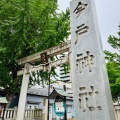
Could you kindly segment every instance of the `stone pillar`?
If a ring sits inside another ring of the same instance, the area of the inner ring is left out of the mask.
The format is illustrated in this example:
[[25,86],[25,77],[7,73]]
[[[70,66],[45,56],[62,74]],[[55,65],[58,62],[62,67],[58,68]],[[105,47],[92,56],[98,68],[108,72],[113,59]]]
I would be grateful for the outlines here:
[[17,114],[17,107],[14,107],[13,119],[14,120],[16,120]]
[[20,95],[18,108],[17,115],[17,119],[15,120],[23,120],[24,118],[25,107],[27,94],[29,79],[29,73],[28,69],[29,71],[29,66],[31,66],[27,63],[26,62],[24,70],[22,83]]
[[45,98],[43,100],[43,108],[44,106],[43,110],[42,115],[43,113],[43,120],[48,120],[48,109],[47,108],[48,104],[48,100],[49,99]]
[[97,21],[96,12],[94,2],[93,0],[72,0],[70,3],[70,9],[71,29],[71,47],[72,51],[71,58],[72,58],[70,62],[71,64],[72,79],[73,85],[74,102],[76,114],[75,120],[115,120],[115,118],[112,100],[111,95],[108,78],[107,74],[105,61],[104,56],[99,29]]

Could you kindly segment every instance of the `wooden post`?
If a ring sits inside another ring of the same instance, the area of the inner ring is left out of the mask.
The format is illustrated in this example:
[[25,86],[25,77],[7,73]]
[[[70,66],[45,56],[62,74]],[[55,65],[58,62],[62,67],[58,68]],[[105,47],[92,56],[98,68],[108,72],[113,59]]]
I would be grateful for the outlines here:
[[50,92],[50,70],[49,73],[49,79],[48,92],[48,116],[47,120],[49,120],[49,110],[50,104],[49,106],[50,102],[49,98]]
[[26,63],[25,65],[23,77],[21,89],[19,101],[18,110],[17,115],[17,119],[15,120],[23,120],[24,118],[25,107],[26,99],[27,92],[28,88],[29,78],[29,70],[28,72],[30,64]]
[[[66,97],[64,97],[64,101],[66,105],[66,109],[64,115],[64,120],[67,120],[67,106],[66,101]],[[64,91],[66,92],[66,85],[62,86],[64,87]]]

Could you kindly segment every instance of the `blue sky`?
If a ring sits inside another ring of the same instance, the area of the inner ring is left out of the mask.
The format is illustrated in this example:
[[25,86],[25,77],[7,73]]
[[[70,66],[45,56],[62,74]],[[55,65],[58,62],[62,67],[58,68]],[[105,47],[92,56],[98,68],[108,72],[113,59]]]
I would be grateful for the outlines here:
[[[112,35],[117,36],[117,33],[119,29],[118,26],[120,22],[120,0],[94,0],[96,7],[97,14],[99,26],[102,40],[103,47],[104,51],[106,49],[110,51],[114,52],[114,49],[111,48],[113,47],[109,47],[111,46],[107,43],[107,39],[109,35]],[[62,11],[65,11],[66,8],[69,7],[69,2],[72,0],[58,0],[59,9]]]

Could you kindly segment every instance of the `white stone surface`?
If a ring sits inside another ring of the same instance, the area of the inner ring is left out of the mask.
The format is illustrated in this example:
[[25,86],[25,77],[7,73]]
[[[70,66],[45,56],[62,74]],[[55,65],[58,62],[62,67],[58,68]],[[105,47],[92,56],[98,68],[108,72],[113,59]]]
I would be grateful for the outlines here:
[[99,29],[97,21],[95,6],[93,0],[72,0],[70,4],[71,27],[71,37],[72,41],[71,42],[72,48],[72,52],[71,59],[72,57],[71,63],[71,67],[73,87],[74,98],[75,110],[76,111],[75,115],[75,120],[115,120],[114,110],[113,107],[111,95],[110,90],[106,68],[101,40]]
[[26,69],[30,66],[29,65],[27,62],[25,65],[23,77],[21,89],[19,101],[18,110],[17,115],[17,119],[15,120],[23,120],[24,118],[25,107],[26,101],[27,91],[28,89],[29,77],[28,69]]

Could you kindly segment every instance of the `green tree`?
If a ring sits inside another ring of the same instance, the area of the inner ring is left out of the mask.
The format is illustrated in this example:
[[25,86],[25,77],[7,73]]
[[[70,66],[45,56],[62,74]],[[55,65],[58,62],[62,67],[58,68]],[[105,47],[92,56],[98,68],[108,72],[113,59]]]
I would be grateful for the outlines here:
[[[108,38],[108,43],[117,51],[114,53],[109,52],[111,51],[105,51],[106,58],[108,62],[107,63],[107,68],[109,80],[112,94],[113,98],[116,99],[120,94],[120,53],[119,55],[120,51],[120,30],[119,28],[118,36],[119,37],[117,37],[110,35]],[[120,29],[120,26],[119,27]]]
[[64,14],[64,12],[60,13],[61,14],[56,13],[57,7],[57,0],[1,0],[0,3],[0,87],[4,88],[6,92],[7,100],[10,101],[14,94],[14,93],[19,92],[21,84],[21,78],[17,78],[17,72],[20,68],[15,61],[16,61],[16,59],[20,58],[42,51],[51,47],[55,46],[60,43],[67,39],[70,33],[70,31],[69,10],[68,8]]

